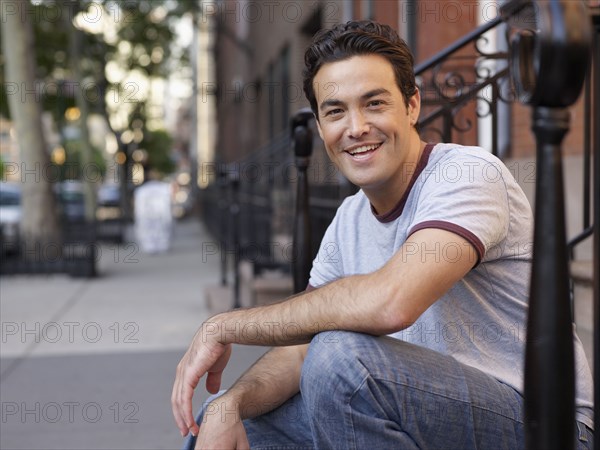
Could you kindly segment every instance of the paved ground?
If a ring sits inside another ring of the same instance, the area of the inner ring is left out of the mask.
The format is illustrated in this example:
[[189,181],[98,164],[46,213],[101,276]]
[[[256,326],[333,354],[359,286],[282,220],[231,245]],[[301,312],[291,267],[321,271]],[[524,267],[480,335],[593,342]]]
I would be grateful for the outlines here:
[[[5,276],[0,279],[0,310],[2,329],[0,348],[0,395],[2,414],[0,425],[0,449],[177,449],[183,444],[171,416],[169,400],[175,367],[199,324],[210,315],[204,303],[204,288],[219,282],[219,256],[215,254],[212,239],[197,221],[187,220],[176,225],[171,252],[159,255],[142,254],[133,240],[121,247],[108,245],[101,247],[100,277],[90,280],[73,279],[67,276]],[[265,349],[237,346],[225,375],[224,386],[230,385]],[[194,402],[199,405],[207,394],[201,389]]]

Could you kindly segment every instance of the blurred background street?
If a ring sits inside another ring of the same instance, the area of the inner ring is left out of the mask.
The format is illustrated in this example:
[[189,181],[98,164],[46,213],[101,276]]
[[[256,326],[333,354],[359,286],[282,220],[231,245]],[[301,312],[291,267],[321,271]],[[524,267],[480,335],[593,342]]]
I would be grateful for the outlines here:
[[[219,280],[220,255],[202,252],[212,241],[198,220],[188,219],[175,225],[171,251],[153,255],[141,253],[135,240],[122,245],[102,245],[97,277],[92,279],[75,279],[65,275],[24,275],[3,277],[0,283],[2,338],[0,350],[0,395],[2,407],[2,421],[0,425],[0,449],[178,449],[182,442],[171,415],[170,394],[176,366],[200,323],[211,315],[204,300],[205,290]],[[260,348],[236,347],[224,381],[226,387],[264,351]],[[199,388],[194,402],[198,406],[206,396],[205,389]]]

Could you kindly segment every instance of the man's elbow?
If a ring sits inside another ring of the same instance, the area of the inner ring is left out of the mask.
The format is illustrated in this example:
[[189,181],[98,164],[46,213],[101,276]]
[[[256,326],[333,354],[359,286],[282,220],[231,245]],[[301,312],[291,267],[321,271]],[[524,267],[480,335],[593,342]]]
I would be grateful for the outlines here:
[[388,312],[384,323],[385,334],[389,334],[401,331],[413,325],[417,319],[402,313],[403,312]]
[[378,321],[381,325],[383,333],[381,334],[389,334],[397,332],[409,327],[418,319],[420,313],[416,313],[413,309],[407,307],[407,303],[397,291],[387,293],[379,312],[380,312]]

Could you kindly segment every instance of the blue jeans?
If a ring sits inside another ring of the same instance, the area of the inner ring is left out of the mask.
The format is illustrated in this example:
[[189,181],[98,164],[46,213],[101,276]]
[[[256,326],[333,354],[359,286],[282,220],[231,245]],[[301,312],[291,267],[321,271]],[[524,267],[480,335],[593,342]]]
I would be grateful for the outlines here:
[[[262,416],[243,421],[252,448],[263,449],[285,448],[290,449],[312,448],[321,449],[373,449],[388,448],[411,449],[524,449],[523,399],[519,393],[478,370],[460,363],[451,357],[389,337],[377,337],[353,332],[337,331],[317,334],[311,343],[302,369],[300,392],[278,408]],[[584,425],[578,424],[578,449],[592,448],[592,434]],[[193,448],[193,439],[188,439],[186,448]]]

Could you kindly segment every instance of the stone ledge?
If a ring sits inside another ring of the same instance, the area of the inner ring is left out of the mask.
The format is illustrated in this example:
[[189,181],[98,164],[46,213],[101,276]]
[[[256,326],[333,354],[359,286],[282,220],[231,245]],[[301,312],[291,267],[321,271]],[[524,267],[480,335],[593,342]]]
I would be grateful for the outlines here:
[[[293,281],[291,276],[287,275],[275,276],[259,277],[252,279],[248,279],[242,275],[240,286],[240,301],[241,307],[248,307],[269,304],[283,300],[293,294]],[[212,285],[205,288],[204,294],[206,307],[211,314],[215,314],[227,311],[233,308],[234,301],[233,296],[233,286]]]
[[577,282],[591,285],[593,281],[593,262],[590,260],[575,260],[570,263],[570,272],[573,279]]
[[293,280],[291,276],[287,275],[282,275],[275,277],[258,277],[252,282],[255,303],[258,305],[265,305],[283,300],[293,294]]
[[211,315],[212,315],[227,311],[231,309],[233,305],[233,289],[231,286],[213,285],[205,288],[204,294],[206,307]]

